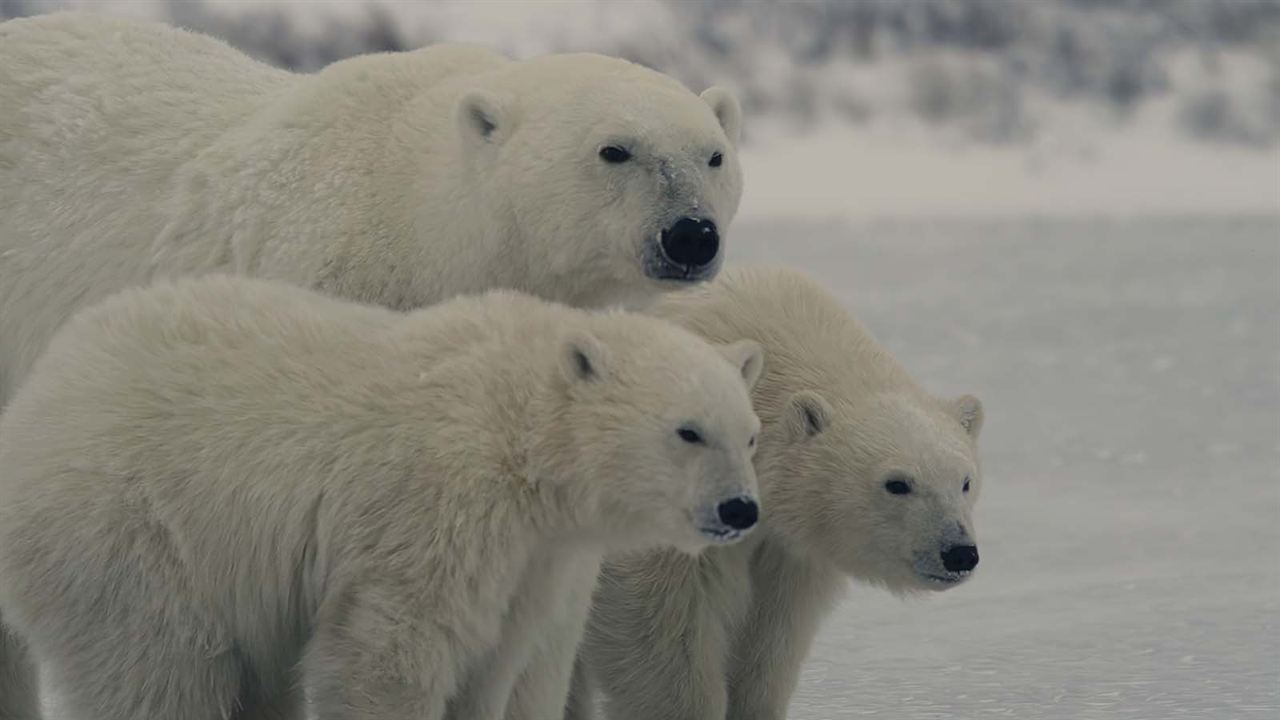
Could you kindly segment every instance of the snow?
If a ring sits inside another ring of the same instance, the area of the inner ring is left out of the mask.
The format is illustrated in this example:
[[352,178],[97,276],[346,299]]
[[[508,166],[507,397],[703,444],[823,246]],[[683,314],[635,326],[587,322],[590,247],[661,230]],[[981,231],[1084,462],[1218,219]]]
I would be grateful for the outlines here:
[[752,134],[742,153],[747,182],[741,210],[742,218],[766,220],[781,216],[809,219],[859,219],[920,216],[964,218],[1038,216],[1137,216],[1203,214],[1227,215],[1275,212],[1280,206],[1280,143],[1267,147],[1203,143],[1171,132],[1159,123],[1138,121],[1115,130],[1088,129],[1051,135],[1032,145],[1014,144],[994,145],[965,142],[946,133],[900,121],[895,124],[865,126],[829,123],[806,129],[773,122],[747,127]]
[[1000,717],[1040,720],[1207,718],[1276,718],[1280,712],[1280,355],[1280,215],[1229,218],[1079,219],[837,223],[747,222],[731,231],[735,260],[797,264],[827,283],[928,386],[947,393],[976,392],[984,401],[987,417],[982,437],[985,485],[976,520],[983,563],[971,583],[945,593],[903,601],[871,588],[855,588],[821,632],[791,709],[791,720],[891,717],[900,720]]

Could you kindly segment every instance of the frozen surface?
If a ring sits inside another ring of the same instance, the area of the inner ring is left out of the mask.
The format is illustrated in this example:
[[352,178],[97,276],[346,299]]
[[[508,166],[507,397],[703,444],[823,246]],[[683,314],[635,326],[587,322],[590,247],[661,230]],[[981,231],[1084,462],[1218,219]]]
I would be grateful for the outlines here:
[[1168,108],[1153,107],[1123,127],[1111,127],[1090,114],[1063,107],[1057,113],[1058,132],[1028,143],[995,145],[969,142],[946,130],[921,126],[909,120],[861,126],[834,122],[802,128],[770,120],[751,121],[741,156],[747,180],[740,213],[743,219],[764,221],[784,217],[824,220],[927,216],[982,218],[1185,215],[1194,213],[1221,216],[1275,212],[1280,208],[1280,143],[1257,147],[1197,142],[1168,130]]
[[985,485],[976,520],[983,562],[973,582],[946,593],[906,602],[872,589],[856,588],[822,632],[791,710],[792,720],[833,720],[868,716],[910,720],[999,717],[1052,720],[1280,717],[1280,294],[1280,217],[1241,219],[1083,220],[849,224],[743,223],[732,232],[734,258],[744,262],[784,262],[805,268],[830,285],[928,386],[944,393],[978,393],[988,412],[983,434]]

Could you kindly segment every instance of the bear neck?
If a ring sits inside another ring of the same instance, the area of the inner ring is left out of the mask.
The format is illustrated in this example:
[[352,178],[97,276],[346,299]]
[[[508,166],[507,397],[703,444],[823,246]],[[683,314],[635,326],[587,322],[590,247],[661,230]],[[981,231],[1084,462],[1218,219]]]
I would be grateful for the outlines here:
[[[397,232],[388,235],[397,246],[388,256],[402,267],[429,267],[443,256],[454,258],[451,275],[442,282],[439,274],[419,273],[410,278],[402,308],[422,307],[456,295],[475,294],[497,287],[533,292],[528,276],[531,265],[521,238],[522,232],[502,191],[496,189],[492,170],[482,166],[484,158],[477,157],[477,149],[460,142],[442,143],[418,119],[435,114],[433,107],[443,104],[453,108],[463,87],[448,83],[405,104],[392,123],[392,135],[396,138],[384,163],[399,168],[398,172],[382,171],[402,179],[396,198]],[[442,216],[439,208],[419,201],[465,178],[464,191],[456,194],[447,214]],[[413,148],[435,147],[432,153],[413,152]],[[385,204],[392,201],[381,197],[378,202]],[[447,132],[457,132],[451,123]]]
[[526,408],[524,431],[515,456],[520,475],[530,489],[539,509],[534,523],[544,537],[563,541],[594,542],[604,535],[600,523],[602,504],[598,491],[601,483],[581,466],[581,448],[576,446],[571,436],[563,431],[564,425],[560,420],[567,403],[563,388],[552,383],[530,397]]

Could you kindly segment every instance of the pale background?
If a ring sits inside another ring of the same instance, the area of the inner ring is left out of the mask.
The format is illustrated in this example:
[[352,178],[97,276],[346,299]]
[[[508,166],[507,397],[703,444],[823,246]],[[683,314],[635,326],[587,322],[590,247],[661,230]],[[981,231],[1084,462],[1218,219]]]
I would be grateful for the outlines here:
[[825,281],[925,383],[943,393],[976,392],[986,403],[984,495],[977,518],[983,562],[971,584],[911,603],[857,587],[822,632],[791,710],[795,720],[982,718],[1057,719],[1280,718],[1280,137],[1280,3],[1239,0],[993,0],[776,3],[693,2],[123,2],[70,3],[0,0],[0,16],[31,14],[71,5],[164,19],[217,34],[269,61],[307,71],[356,52],[410,48],[441,40],[485,41],[517,56],[564,50],[597,50],[645,62],[700,89],[712,83],[729,85],[743,97],[748,124],[743,151],[748,191],[729,238],[732,261],[793,263]]

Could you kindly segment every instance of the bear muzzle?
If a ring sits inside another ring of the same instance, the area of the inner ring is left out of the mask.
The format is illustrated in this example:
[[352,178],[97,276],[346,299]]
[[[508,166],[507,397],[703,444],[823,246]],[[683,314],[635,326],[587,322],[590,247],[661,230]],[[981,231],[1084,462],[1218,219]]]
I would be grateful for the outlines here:
[[718,270],[722,244],[716,223],[712,220],[689,217],[683,217],[656,235],[656,252],[652,252],[646,266],[647,273],[656,279],[683,282],[696,282],[710,279]]
[[717,545],[731,543],[741,538],[758,523],[760,515],[758,502],[750,496],[737,496],[718,503],[715,508],[715,518],[713,522],[702,525],[698,531]]
[[944,567],[948,572],[957,573],[965,573],[970,572],[978,565],[979,559],[978,551],[976,545],[955,545],[941,552],[941,557]]

